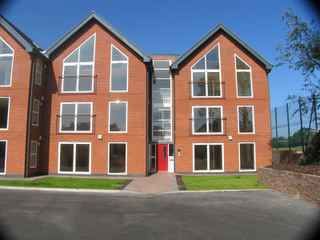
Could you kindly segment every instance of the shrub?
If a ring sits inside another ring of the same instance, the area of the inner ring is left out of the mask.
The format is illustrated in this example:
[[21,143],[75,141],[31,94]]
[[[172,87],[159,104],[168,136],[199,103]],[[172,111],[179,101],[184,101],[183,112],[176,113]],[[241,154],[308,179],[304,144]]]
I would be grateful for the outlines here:
[[305,165],[307,164],[320,163],[320,132],[317,132],[313,137],[311,141],[307,147],[305,151],[303,161],[302,159],[301,164]]

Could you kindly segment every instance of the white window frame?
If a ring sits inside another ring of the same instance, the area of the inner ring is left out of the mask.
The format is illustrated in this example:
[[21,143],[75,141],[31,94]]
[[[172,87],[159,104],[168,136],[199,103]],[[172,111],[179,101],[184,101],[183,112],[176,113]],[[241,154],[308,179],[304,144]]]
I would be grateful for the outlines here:
[[[192,146],[192,156],[193,172],[198,173],[218,172],[224,172],[224,143],[193,143]],[[207,170],[195,170],[195,146],[199,146],[197,145],[205,145],[207,148]],[[222,153],[221,152],[222,158],[222,169],[220,170],[210,170],[210,146],[214,146],[216,145],[220,145]]]
[[8,108],[7,123],[7,127],[5,128],[0,128],[0,131],[5,131],[9,130],[9,125],[10,115],[11,101],[11,97],[0,97],[0,99],[3,98],[8,99]]
[[[76,93],[80,94],[85,93],[92,93],[95,91],[94,86],[95,76],[94,78],[95,72],[95,63],[96,43],[96,33],[94,33],[85,40],[75,49],[68,55],[63,59],[62,70],[62,78],[61,93]],[[93,36],[94,38],[94,42],[93,57],[93,61],[87,62],[80,62],[80,54],[78,54],[78,60],[77,62],[67,63],[64,61],[75,52],[79,50],[84,44],[92,38]],[[91,90],[89,91],[79,91],[80,68],[80,67],[82,65],[87,66],[91,65],[92,67],[92,81]],[[77,83],[76,90],[74,91],[65,91],[64,88],[64,74],[65,66],[76,66],[77,68],[77,75],[75,76],[77,79]]]
[[[110,133],[114,133],[119,134],[128,133],[128,102],[126,101],[109,101],[108,112],[108,132]],[[114,104],[123,104],[123,102],[126,106],[126,122],[125,131],[111,131],[110,127],[111,111],[111,105]]]
[[[224,130],[223,113],[223,106],[221,105],[207,105],[205,106],[199,105],[195,106],[192,106],[192,135],[220,135],[224,134]],[[196,108],[206,108],[206,122],[207,132],[195,132],[194,123],[194,109],[198,109]],[[221,124],[221,131],[219,132],[209,132],[209,108],[219,108],[221,112],[221,120],[220,118]]]
[[[254,96],[253,87],[252,70],[251,65],[249,64],[236,54],[234,54],[234,62],[235,70],[236,88],[236,94],[237,98],[253,98]],[[250,88],[251,94],[250,96],[239,96],[238,93],[238,80],[237,73],[240,72],[249,72],[250,74],[250,84],[251,90]],[[236,64],[236,59],[238,58],[243,62],[250,68],[248,69],[239,69],[238,71]]]
[[0,139],[0,142],[5,142],[5,152],[4,167],[4,172],[0,172],[0,175],[6,175],[7,162],[8,156],[8,140],[6,140]]
[[[222,85],[222,76],[221,63],[220,48],[220,44],[219,42],[216,44],[196,61],[191,67],[191,85],[190,83],[191,89],[191,94],[192,98],[223,98]],[[220,96],[208,96],[208,80],[207,73],[209,72],[217,72],[219,73],[220,87]],[[194,86],[193,73],[195,72],[204,72],[205,74],[205,90],[206,96],[196,96],[194,95],[193,84]],[[210,52],[217,47],[218,48],[219,66],[219,70],[215,69],[207,69],[206,57],[209,52]],[[204,70],[194,69],[193,68],[198,62],[202,60],[202,58],[205,58],[205,68]]]
[[[67,142],[69,141],[65,141],[61,142],[58,142],[58,174],[69,174],[86,175],[90,175],[91,173],[92,152],[92,149],[91,142],[85,142],[73,141]],[[81,171],[76,171],[76,145],[89,145],[89,171],[85,172]],[[63,145],[64,144],[68,144],[73,145],[73,167],[72,165],[73,170],[71,171],[61,171],[60,168],[61,161],[60,163],[61,157],[61,145]]]
[[[128,142],[108,142],[108,150],[107,154],[108,164],[107,168],[108,170],[108,175],[127,175],[128,163]],[[110,172],[110,145],[112,144],[124,144],[125,146],[126,153],[125,154],[125,172],[119,173],[114,173]]]
[[[238,145],[238,160],[239,168],[239,172],[256,172],[256,142],[239,142]],[[240,145],[243,144],[253,144],[254,146],[254,169],[241,169],[241,162]]]
[[[61,102],[60,105],[60,111],[59,132],[62,133],[92,133],[93,117],[93,103],[91,102]],[[80,104],[89,104],[90,106],[90,130],[86,131],[78,131],[77,128],[78,109],[78,107],[79,103]],[[75,105],[75,114],[74,118],[75,124],[75,130],[71,131],[72,130],[62,130],[62,113],[63,105]]]
[[[29,164],[30,163],[29,167],[32,168],[37,168],[38,164],[39,156],[39,149],[40,143],[37,141],[32,140],[31,142],[30,151],[30,160]],[[37,152],[32,152],[32,145],[35,144],[36,148],[35,147],[36,151]],[[33,162],[33,157],[35,157],[35,162]],[[31,164],[34,163],[34,165]]]
[[[237,118],[238,134],[241,135],[255,134],[255,106],[253,105],[237,105]],[[252,130],[254,131],[250,132],[241,132],[240,129],[240,116],[239,109],[242,107],[251,108],[252,114]]]
[[40,59],[36,59],[35,64],[35,85],[40,86],[42,85],[43,68],[43,64],[41,60]]
[[[32,113],[31,118],[32,126],[37,127],[39,126],[40,115],[41,101],[39,99],[35,98],[34,97],[32,104]],[[34,107],[35,103],[37,103],[39,107],[39,111],[37,112]],[[33,117],[35,113],[36,117],[37,115],[36,120],[37,120],[35,124],[33,121]]]
[[14,60],[15,53],[14,48],[10,47],[12,46],[7,43],[9,42],[6,42],[0,35],[0,40],[4,42],[12,51],[12,53],[10,54],[0,54],[0,58],[3,57],[7,57],[11,56],[12,57],[11,70],[10,76],[10,80],[9,84],[4,85],[0,85],[0,88],[5,87],[11,87],[12,85],[13,72]]

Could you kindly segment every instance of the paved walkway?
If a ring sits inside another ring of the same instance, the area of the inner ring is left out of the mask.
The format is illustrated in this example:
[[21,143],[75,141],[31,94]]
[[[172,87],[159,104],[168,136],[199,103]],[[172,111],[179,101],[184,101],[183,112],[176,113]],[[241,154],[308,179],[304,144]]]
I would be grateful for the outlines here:
[[126,186],[125,190],[144,193],[159,193],[164,192],[177,191],[178,187],[176,182],[176,178],[174,174],[165,172],[159,172],[157,173],[147,177],[138,177],[133,179],[131,183]]

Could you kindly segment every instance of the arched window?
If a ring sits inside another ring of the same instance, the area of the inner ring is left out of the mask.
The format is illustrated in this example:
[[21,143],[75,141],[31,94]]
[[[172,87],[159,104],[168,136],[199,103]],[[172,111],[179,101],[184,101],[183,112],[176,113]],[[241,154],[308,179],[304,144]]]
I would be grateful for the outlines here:
[[13,60],[14,52],[12,48],[0,37],[0,87],[12,86],[11,85]]

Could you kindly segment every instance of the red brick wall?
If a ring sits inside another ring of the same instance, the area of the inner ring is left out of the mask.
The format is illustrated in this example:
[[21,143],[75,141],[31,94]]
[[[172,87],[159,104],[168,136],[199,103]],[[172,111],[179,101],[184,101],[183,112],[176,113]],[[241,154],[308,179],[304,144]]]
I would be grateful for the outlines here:
[[[92,151],[91,174],[106,174],[108,161],[107,148],[109,142],[123,141],[128,142],[128,167],[127,171],[129,175],[145,175],[146,171],[147,127],[146,111],[147,107],[147,77],[146,66],[138,56],[107,31],[98,24],[92,23],[67,42],[56,54],[53,59],[52,64],[53,77],[50,79],[49,86],[51,97],[50,102],[49,157],[49,174],[57,174],[58,170],[58,141],[80,141],[91,142],[92,146]],[[96,33],[95,76],[95,93],[89,94],[61,94],[59,88],[61,79],[63,63],[63,59],[94,33]],[[64,134],[58,133],[58,125],[57,116],[60,111],[60,103],[64,101],[89,102],[93,102],[94,126],[93,134]],[[129,89],[128,93],[109,93],[109,87],[110,65],[110,53],[111,43],[129,57]],[[109,134],[107,129],[108,125],[108,101],[122,100],[128,102],[128,134]],[[97,139],[97,134],[102,134],[104,139],[100,140]]]
[[[176,165],[176,172],[192,172],[193,168],[192,151],[192,143],[224,143],[224,168],[225,172],[235,172],[239,171],[238,147],[238,143],[243,141],[256,142],[256,164],[257,169],[271,164],[272,154],[270,143],[271,139],[269,101],[269,96],[267,74],[263,67],[237,44],[232,41],[223,34],[219,34],[209,41],[198,51],[191,57],[186,62],[175,76],[174,80],[175,86],[175,123]],[[218,43],[220,44],[221,65],[223,88],[223,99],[217,99],[207,98],[205,99],[191,99],[191,66]],[[228,119],[224,123],[224,130],[226,134],[221,136],[193,136],[191,117],[193,105],[222,105],[224,118]],[[235,53],[250,65],[252,69],[253,90],[254,98],[240,99],[236,98],[236,86],[234,56]],[[237,127],[237,105],[254,105],[255,109],[255,125],[256,133],[251,135],[239,135]],[[233,136],[233,141],[228,141],[227,137],[229,135]],[[181,156],[177,155],[177,149],[181,149]]]

